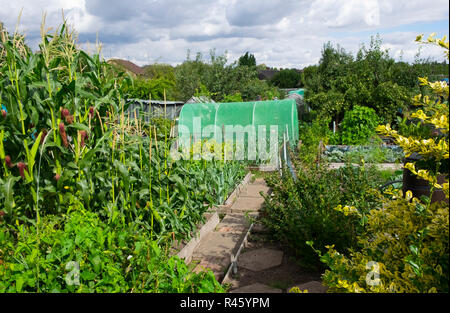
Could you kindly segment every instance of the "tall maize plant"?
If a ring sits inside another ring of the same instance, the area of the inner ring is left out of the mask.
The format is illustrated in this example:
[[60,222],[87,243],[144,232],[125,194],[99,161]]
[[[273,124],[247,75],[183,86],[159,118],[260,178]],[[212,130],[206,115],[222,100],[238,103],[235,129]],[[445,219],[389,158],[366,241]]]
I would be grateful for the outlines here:
[[[55,208],[56,202],[64,202],[64,195],[58,191],[58,186],[47,183],[51,181],[65,181],[64,177],[71,174],[64,169],[79,168],[81,161],[86,161],[86,156],[90,149],[85,147],[88,138],[94,142],[98,141],[103,135],[100,120],[107,110],[117,111],[121,93],[114,86],[114,81],[107,81],[105,68],[98,53],[91,57],[76,47],[76,34],[64,23],[54,34],[49,34],[45,27],[45,17],[41,27],[42,40],[38,52],[34,53],[25,45],[24,36],[16,32],[10,36],[5,29],[0,29],[0,99],[2,107],[2,116],[0,122],[1,143],[0,150],[0,158],[3,164],[0,170],[0,175],[5,216],[18,217],[26,219],[31,217],[38,204],[38,199],[44,199],[49,206]],[[38,181],[36,164],[39,152],[45,151],[42,162],[40,182],[43,186],[41,198],[37,194]]]
[[64,22],[53,34],[45,28],[45,17],[41,27],[41,41],[38,52],[34,53],[25,45],[23,36],[16,31],[11,35],[1,28],[0,59],[0,97],[2,112],[0,119],[0,218],[8,224],[39,222],[40,214],[64,214],[72,202],[81,201],[86,209],[97,212],[107,221],[124,224],[138,221],[160,240],[164,238],[186,238],[203,218],[203,214],[212,202],[219,202],[227,195],[220,193],[216,200],[207,179],[211,176],[218,175],[224,166],[229,167],[235,181],[243,177],[243,166],[236,163],[217,164],[209,163],[205,167],[191,166],[190,161],[173,161],[168,157],[172,139],[168,133],[161,136],[155,126],[129,117],[120,84],[129,77],[113,75],[109,65],[101,58],[100,49],[91,56],[77,47],[76,33]]

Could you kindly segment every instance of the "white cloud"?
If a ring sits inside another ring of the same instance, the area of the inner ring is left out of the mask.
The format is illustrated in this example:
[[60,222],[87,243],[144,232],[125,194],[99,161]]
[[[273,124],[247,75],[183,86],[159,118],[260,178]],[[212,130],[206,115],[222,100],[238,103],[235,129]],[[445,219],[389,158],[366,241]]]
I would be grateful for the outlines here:
[[318,0],[312,4],[309,16],[312,19],[317,19],[329,27],[347,27],[356,25],[361,23],[370,26],[378,26],[380,23],[380,8],[377,0],[367,0],[363,1],[357,0]]

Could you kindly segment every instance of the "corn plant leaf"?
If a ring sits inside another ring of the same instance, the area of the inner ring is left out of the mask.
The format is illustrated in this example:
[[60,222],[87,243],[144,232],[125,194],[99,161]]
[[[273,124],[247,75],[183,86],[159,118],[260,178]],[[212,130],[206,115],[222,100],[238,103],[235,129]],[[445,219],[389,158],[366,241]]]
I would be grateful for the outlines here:
[[69,128],[73,128],[79,130],[85,130],[83,131],[89,132],[89,127],[86,125],[78,123],[73,123],[73,124],[66,126]]
[[5,201],[4,200],[4,205],[5,213],[11,212],[15,205],[14,200],[14,188],[13,190],[14,184],[21,178],[17,176],[8,176],[4,184],[2,184],[3,186],[3,190]]
[[114,165],[118,170],[121,175],[124,184],[125,192],[128,193],[129,188],[130,184],[130,180],[129,173],[126,167],[122,163],[117,160],[114,160]]
[[29,155],[28,164],[30,175],[32,179],[33,176],[33,168],[35,163],[35,159],[40,143],[42,135],[42,132],[40,132],[33,145]]

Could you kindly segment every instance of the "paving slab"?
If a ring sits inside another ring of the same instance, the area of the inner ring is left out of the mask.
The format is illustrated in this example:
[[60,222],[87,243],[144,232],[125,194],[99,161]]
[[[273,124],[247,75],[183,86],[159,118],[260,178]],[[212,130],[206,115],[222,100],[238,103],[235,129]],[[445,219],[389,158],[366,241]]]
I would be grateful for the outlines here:
[[326,292],[328,288],[327,287],[322,285],[320,282],[316,281],[311,281],[306,283],[295,285],[287,289],[288,293],[290,289],[294,287],[298,287],[299,289],[303,291],[307,289],[308,293],[326,293]]
[[215,231],[222,232],[236,232],[241,233],[247,230],[250,225],[250,223],[246,217],[242,214],[227,214],[217,226]]
[[264,178],[257,178],[250,184],[259,184],[267,186],[267,185]]
[[230,253],[233,253],[236,247],[242,238],[244,234],[240,233],[226,232],[211,232],[202,240],[193,253],[193,259],[201,259],[205,257],[212,256],[217,256],[224,257],[230,260]]
[[257,283],[254,284],[238,288],[231,291],[229,292],[232,293],[280,293],[284,292],[281,289],[273,288],[269,286],[263,284]]
[[281,265],[283,257],[283,252],[279,250],[270,249],[266,248],[262,248],[242,253],[239,257],[238,262],[238,267],[242,267],[249,270],[254,271],[260,271]]
[[200,260],[196,267],[194,268],[194,272],[198,273],[205,270],[210,269],[213,273],[217,281],[220,281],[223,277],[225,268],[226,268],[229,263],[226,258],[222,257],[218,257],[210,256],[204,258]]
[[241,191],[240,197],[262,197],[260,194],[261,191],[263,194],[267,194],[268,193],[270,188],[266,185],[260,184],[251,184],[247,186]]
[[232,205],[231,210],[233,213],[240,212],[256,211],[260,210],[263,205],[264,201],[264,197],[257,197],[259,198],[253,197],[239,197],[239,199]]

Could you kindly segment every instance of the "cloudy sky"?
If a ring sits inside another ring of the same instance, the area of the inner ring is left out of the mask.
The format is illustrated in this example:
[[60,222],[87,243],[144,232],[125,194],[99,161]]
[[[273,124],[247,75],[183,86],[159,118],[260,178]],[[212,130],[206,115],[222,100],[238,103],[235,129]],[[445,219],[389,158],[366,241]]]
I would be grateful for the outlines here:
[[[25,33],[29,44],[35,49],[39,41],[39,30],[43,11],[47,14],[46,23],[47,27],[56,27],[61,21],[61,9],[79,34],[79,43],[88,50],[95,41],[97,34],[103,45],[104,58],[121,58],[130,60],[141,66],[155,62],[177,64],[185,60],[188,48],[193,56],[197,51],[207,55],[210,49],[215,48],[218,55],[227,52],[228,61],[232,62],[247,51],[254,54],[258,64],[263,63],[268,66],[301,68],[318,62],[323,44],[329,41],[353,53],[357,51],[363,42],[367,45],[372,35],[380,34],[383,44],[394,58],[412,62],[420,47],[414,43],[415,37],[423,32],[426,36],[435,31],[439,38],[449,33],[449,0],[128,0],[0,0],[0,19],[10,32],[15,29],[19,12],[23,9],[19,30]],[[423,46],[419,55],[443,61],[442,50]]]

